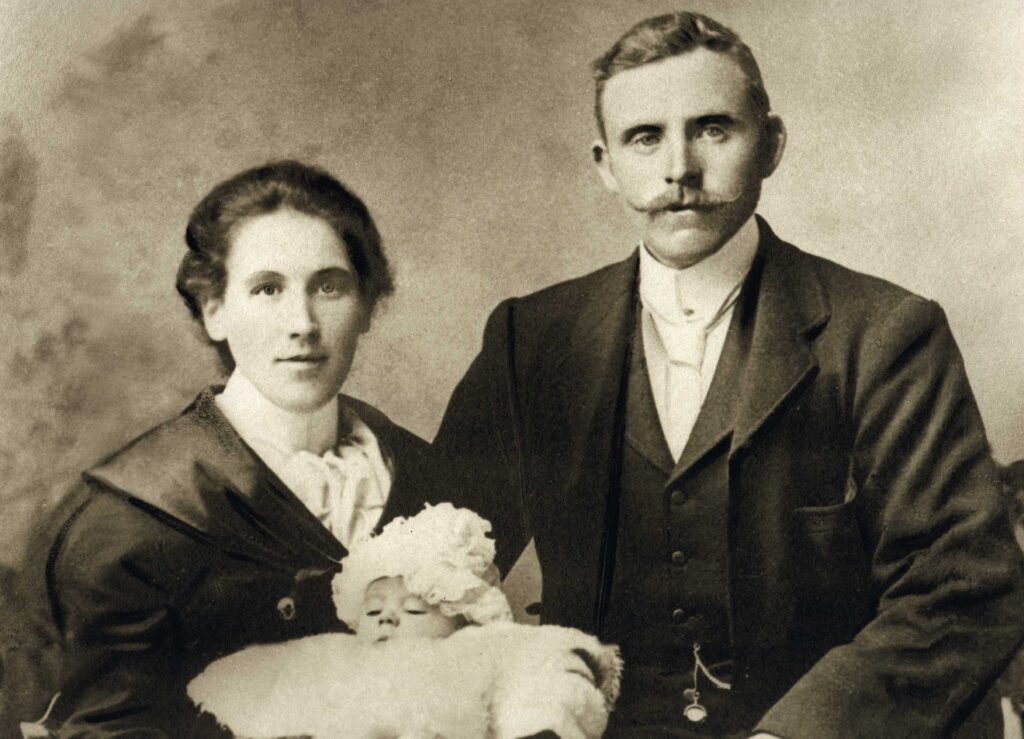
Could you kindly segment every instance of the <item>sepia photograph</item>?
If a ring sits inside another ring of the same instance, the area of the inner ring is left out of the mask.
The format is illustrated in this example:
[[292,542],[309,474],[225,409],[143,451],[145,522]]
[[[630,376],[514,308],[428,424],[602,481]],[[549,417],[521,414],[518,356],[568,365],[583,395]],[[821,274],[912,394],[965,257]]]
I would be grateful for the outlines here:
[[0,737],[317,737],[321,739],[1024,738],[1024,4],[1019,0],[801,1],[797,2],[617,0],[0,0]]

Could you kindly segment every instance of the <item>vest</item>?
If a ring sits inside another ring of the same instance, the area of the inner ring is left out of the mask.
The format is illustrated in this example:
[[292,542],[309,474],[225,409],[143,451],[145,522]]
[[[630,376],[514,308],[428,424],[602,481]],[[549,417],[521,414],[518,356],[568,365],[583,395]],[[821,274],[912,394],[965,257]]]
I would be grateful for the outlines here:
[[713,381],[686,448],[677,464],[672,459],[659,422],[643,351],[641,319],[636,319],[628,367],[617,519],[610,594],[601,637],[621,647],[626,667],[619,705],[613,715],[611,737],[638,727],[670,729],[670,736],[713,736],[737,730],[750,720],[729,692],[717,688],[703,673],[698,678],[699,703],[709,711],[707,719],[697,724],[684,718],[684,709],[693,702],[694,667],[696,645],[702,662],[716,678],[731,682],[732,656],[729,618],[728,519],[728,454],[734,403],[738,393],[746,341],[736,309]]

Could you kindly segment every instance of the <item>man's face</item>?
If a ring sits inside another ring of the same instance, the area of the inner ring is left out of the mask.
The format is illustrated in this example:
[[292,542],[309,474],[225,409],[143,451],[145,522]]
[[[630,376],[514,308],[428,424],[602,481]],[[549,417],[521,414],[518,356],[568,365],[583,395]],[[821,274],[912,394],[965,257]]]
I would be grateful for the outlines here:
[[657,260],[680,269],[694,264],[721,248],[754,212],[760,193],[761,180],[773,171],[782,153],[785,135],[779,118],[758,113],[749,96],[749,81],[736,61],[723,54],[699,48],[616,74],[605,83],[602,100],[605,140],[595,142],[594,155],[600,173],[608,189],[621,195],[628,206],[639,214],[645,243]]
[[280,408],[294,412],[312,412],[335,398],[349,371],[360,334],[367,329],[369,317],[359,291],[359,280],[336,233],[325,220],[287,208],[243,220],[230,235],[230,250],[226,259],[227,279],[223,297],[208,301],[204,308],[204,321],[209,334],[214,341],[226,340],[238,371],[254,384],[262,395]]
[[360,638],[371,643],[409,637],[436,638],[446,637],[459,628],[459,618],[445,616],[436,605],[427,604],[418,596],[407,591],[400,576],[377,579],[368,586],[364,595],[363,607],[355,631]]

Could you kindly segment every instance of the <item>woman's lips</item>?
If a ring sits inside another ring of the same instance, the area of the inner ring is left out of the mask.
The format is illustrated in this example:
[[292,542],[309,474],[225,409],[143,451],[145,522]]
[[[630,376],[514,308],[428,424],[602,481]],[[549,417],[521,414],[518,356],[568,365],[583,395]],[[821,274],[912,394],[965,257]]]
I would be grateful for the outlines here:
[[327,355],[317,354],[315,355],[297,355],[281,358],[276,361],[281,362],[285,362],[303,364],[316,364],[326,361]]

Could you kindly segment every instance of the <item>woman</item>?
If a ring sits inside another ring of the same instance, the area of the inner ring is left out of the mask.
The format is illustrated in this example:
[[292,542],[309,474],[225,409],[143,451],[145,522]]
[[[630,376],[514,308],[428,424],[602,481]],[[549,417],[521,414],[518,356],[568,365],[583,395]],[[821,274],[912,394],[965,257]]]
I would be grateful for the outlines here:
[[183,686],[210,661],[254,642],[274,642],[342,628],[331,599],[330,581],[348,547],[396,516],[415,514],[427,498],[417,481],[426,478],[426,444],[367,405],[338,394],[378,301],[394,289],[378,234],[365,205],[327,173],[291,160],[248,170],[218,185],[194,210],[186,232],[187,249],[176,284],[193,316],[200,321],[230,373],[225,386],[204,391],[181,415],[153,429],[84,474],[47,556],[46,581],[52,614],[65,646],[60,692],[46,723],[60,735],[209,736],[219,730],[191,708]]

